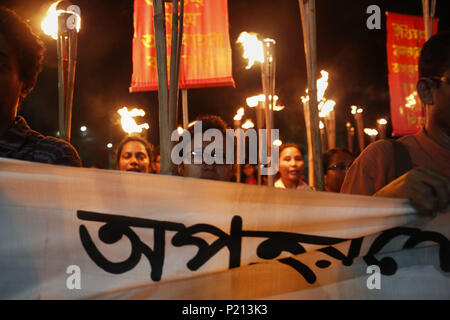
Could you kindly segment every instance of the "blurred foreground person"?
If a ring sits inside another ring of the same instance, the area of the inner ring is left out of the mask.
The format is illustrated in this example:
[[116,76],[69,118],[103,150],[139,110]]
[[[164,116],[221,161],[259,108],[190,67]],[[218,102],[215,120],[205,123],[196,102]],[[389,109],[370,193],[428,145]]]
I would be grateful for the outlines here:
[[341,187],[348,169],[354,160],[354,156],[347,149],[341,148],[334,148],[329,150],[323,154],[324,179],[325,185],[325,191],[330,192],[340,192]]
[[350,168],[342,185],[341,192],[348,193],[403,198],[410,199],[412,204],[423,214],[435,214],[440,211],[448,210],[450,195],[450,31],[433,35],[424,45],[419,60],[419,79],[417,85],[417,91],[422,101],[429,109],[426,125],[417,134],[405,136],[395,141],[381,140],[371,144],[365,149]]
[[0,7],[0,157],[4,157],[37,162],[81,167],[81,161],[77,152],[72,145],[62,140],[52,137],[47,137],[31,129],[23,117],[17,115],[18,110],[26,96],[34,88],[41,67],[45,50],[41,41],[32,31],[26,23],[11,10]]
[[284,144],[280,147],[279,156],[279,168],[280,178],[275,182],[274,186],[278,188],[300,189],[303,190],[313,190],[304,180],[304,162],[302,153],[299,146],[295,144]]
[[226,132],[227,126],[225,122],[221,117],[214,115],[205,115],[197,118],[196,122],[202,121],[202,135],[209,129],[215,129],[219,130],[223,138],[223,144],[221,148],[214,151],[213,157],[217,159],[222,158],[222,164],[214,162],[210,164],[205,163],[203,158],[201,164],[194,164],[194,158],[196,154],[203,154],[206,147],[212,142],[203,140],[202,143],[202,150],[195,149],[194,142],[194,130],[195,124],[188,129],[191,135],[191,164],[186,164],[184,163],[179,166],[179,174],[186,177],[190,177],[214,180],[227,181],[231,181],[233,174],[233,169],[232,164],[226,164]]
[[116,159],[117,169],[121,171],[130,171],[146,173],[151,173],[151,164],[152,148],[151,144],[141,137],[140,136],[132,135],[124,138],[120,143],[117,149],[116,155]]

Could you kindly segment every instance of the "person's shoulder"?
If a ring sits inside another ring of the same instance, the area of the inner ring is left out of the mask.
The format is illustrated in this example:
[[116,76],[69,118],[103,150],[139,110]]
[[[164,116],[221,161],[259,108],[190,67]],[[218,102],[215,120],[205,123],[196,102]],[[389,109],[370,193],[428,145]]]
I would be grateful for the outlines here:
[[77,151],[71,144],[63,140],[50,136],[45,136],[39,133],[35,132],[39,136],[36,136],[36,146],[34,150],[36,160],[44,160],[40,162],[45,162],[55,164],[81,167],[81,161]]
[[364,156],[376,154],[380,154],[381,156],[386,155],[392,153],[393,149],[393,145],[391,140],[387,139],[381,139],[369,144],[363,151],[361,154],[361,156],[365,155]]

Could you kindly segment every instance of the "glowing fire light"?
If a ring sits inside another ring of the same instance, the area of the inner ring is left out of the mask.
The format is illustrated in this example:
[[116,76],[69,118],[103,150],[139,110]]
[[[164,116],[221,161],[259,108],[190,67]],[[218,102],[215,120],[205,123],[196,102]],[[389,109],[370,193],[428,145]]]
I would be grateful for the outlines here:
[[143,129],[149,129],[149,125],[146,123],[138,125],[137,124],[133,118],[138,116],[141,117],[145,115],[145,114],[144,110],[135,108],[130,111],[129,112],[127,107],[124,107],[118,110],[118,112],[121,117],[121,123],[123,130],[129,134],[142,132]]
[[245,123],[242,126],[242,128],[247,129],[253,128],[254,126],[254,124],[251,119],[247,119]]
[[334,110],[334,105],[335,107],[336,103],[334,100],[327,100],[324,102],[322,101],[319,105],[319,117],[320,117],[324,118],[329,116],[330,112]]
[[244,109],[245,108],[241,107],[237,110],[237,112],[233,119],[237,121],[240,121],[242,118],[244,114]]
[[319,129],[324,129],[324,123],[321,121],[319,121]]
[[361,113],[363,112],[363,109],[361,108],[356,107],[358,106],[352,105],[351,108],[351,112],[352,114]]
[[79,32],[81,24],[80,10],[78,6],[74,5],[69,6],[66,10],[57,10],[56,8],[60,1],[57,1],[51,5],[47,11],[47,14],[41,24],[41,28],[44,32],[46,34],[50,36],[56,40],[58,35],[58,16],[63,13],[68,13],[73,16],[67,20],[67,27],[70,29],[75,29]]
[[413,108],[417,103],[416,99],[417,95],[417,92],[415,91],[405,98],[406,100],[405,108]]
[[263,45],[262,41],[258,40],[257,35],[253,33],[242,32],[237,39],[237,43],[242,43],[244,50],[243,58],[248,59],[248,64],[245,69],[250,69],[256,61],[263,63],[264,61],[264,56]]
[[[318,102],[322,100],[324,96],[324,94],[328,86],[328,72],[324,71],[326,70],[321,70],[321,73],[322,77],[316,81],[317,89],[317,100]],[[302,96],[301,99],[303,103],[309,101],[309,95],[305,96]],[[306,93],[308,93],[308,89],[307,88]]]
[[265,100],[265,95],[263,94],[259,94],[261,95],[251,96],[253,97],[248,97],[246,100],[247,105],[252,108],[258,106],[259,102],[264,102]]
[[379,119],[378,118],[377,123],[381,125],[386,125],[387,123],[387,121],[383,118]]
[[273,141],[273,145],[279,147],[282,145],[282,141],[279,139],[277,139]]
[[370,136],[374,136],[378,135],[378,131],[376,129],[366,128],[364,129],[364,133],[365,133]]

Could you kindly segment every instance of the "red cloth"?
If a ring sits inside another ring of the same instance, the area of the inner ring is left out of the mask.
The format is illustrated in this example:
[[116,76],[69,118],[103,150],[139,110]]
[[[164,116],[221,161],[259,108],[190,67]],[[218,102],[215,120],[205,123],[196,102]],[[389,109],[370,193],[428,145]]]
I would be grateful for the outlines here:
[[[227,0],[205,1],[199,0],[184,1],[183,39],[181,48],[179,89],[219,86],[234,86],[234,81],[232,75],[232,65],[231,48],[229,38],[228,11]],[[133,67],[133,72],[131,81],[130,92],[158,90],[156,51],[153,17],[153,0],[135,0],[134,5]],[[167,61],[168,67],[167,72],[168,80],[170,77],[170,69],[172,9],[172,3],[165,3],[166,21],[166,35]]]
[[[387,31],[387,45],[386,43],[387,54],[389,86],[391,106],[391,116],[394,136],[401,136],[418,133],[424,121],[424,110],[416,91],[416,85],[418,78],[418,62],[420,51],[426,39],[424,28],[424,21],[423,17],[419,17],[388,12],[387,15],[386,27]],[[434,35],[437,31],[438,19],[434,19],[433,30]]]
[[[354,162],[347,172],[345,179],[341,188],[341,193],[345,193],[367,195],[372,195],[395,178],[395,167],[394,154],[392,143],[387,140],[380,140],[369,145]],[[406,146],[411,157],[413,167],[421,166],[430,168],[450,177],[450,150],[446,149],[439,145],[430,138],[422,128],[417,134],[403,137],[398,140]]]

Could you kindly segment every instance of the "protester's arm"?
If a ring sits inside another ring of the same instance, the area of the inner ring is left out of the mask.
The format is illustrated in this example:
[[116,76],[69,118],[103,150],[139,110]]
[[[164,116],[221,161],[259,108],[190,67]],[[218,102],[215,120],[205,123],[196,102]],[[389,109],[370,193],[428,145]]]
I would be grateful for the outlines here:
[[378,191],[375,195],[376,196],[399,198],[405,198],[409,199],[418,212],[425,215],[435,214],[440,211],[448,208],[450,197],[450,179],[447,177],[429,168],[419,167],[409,171],[405,174],[396,179]]

